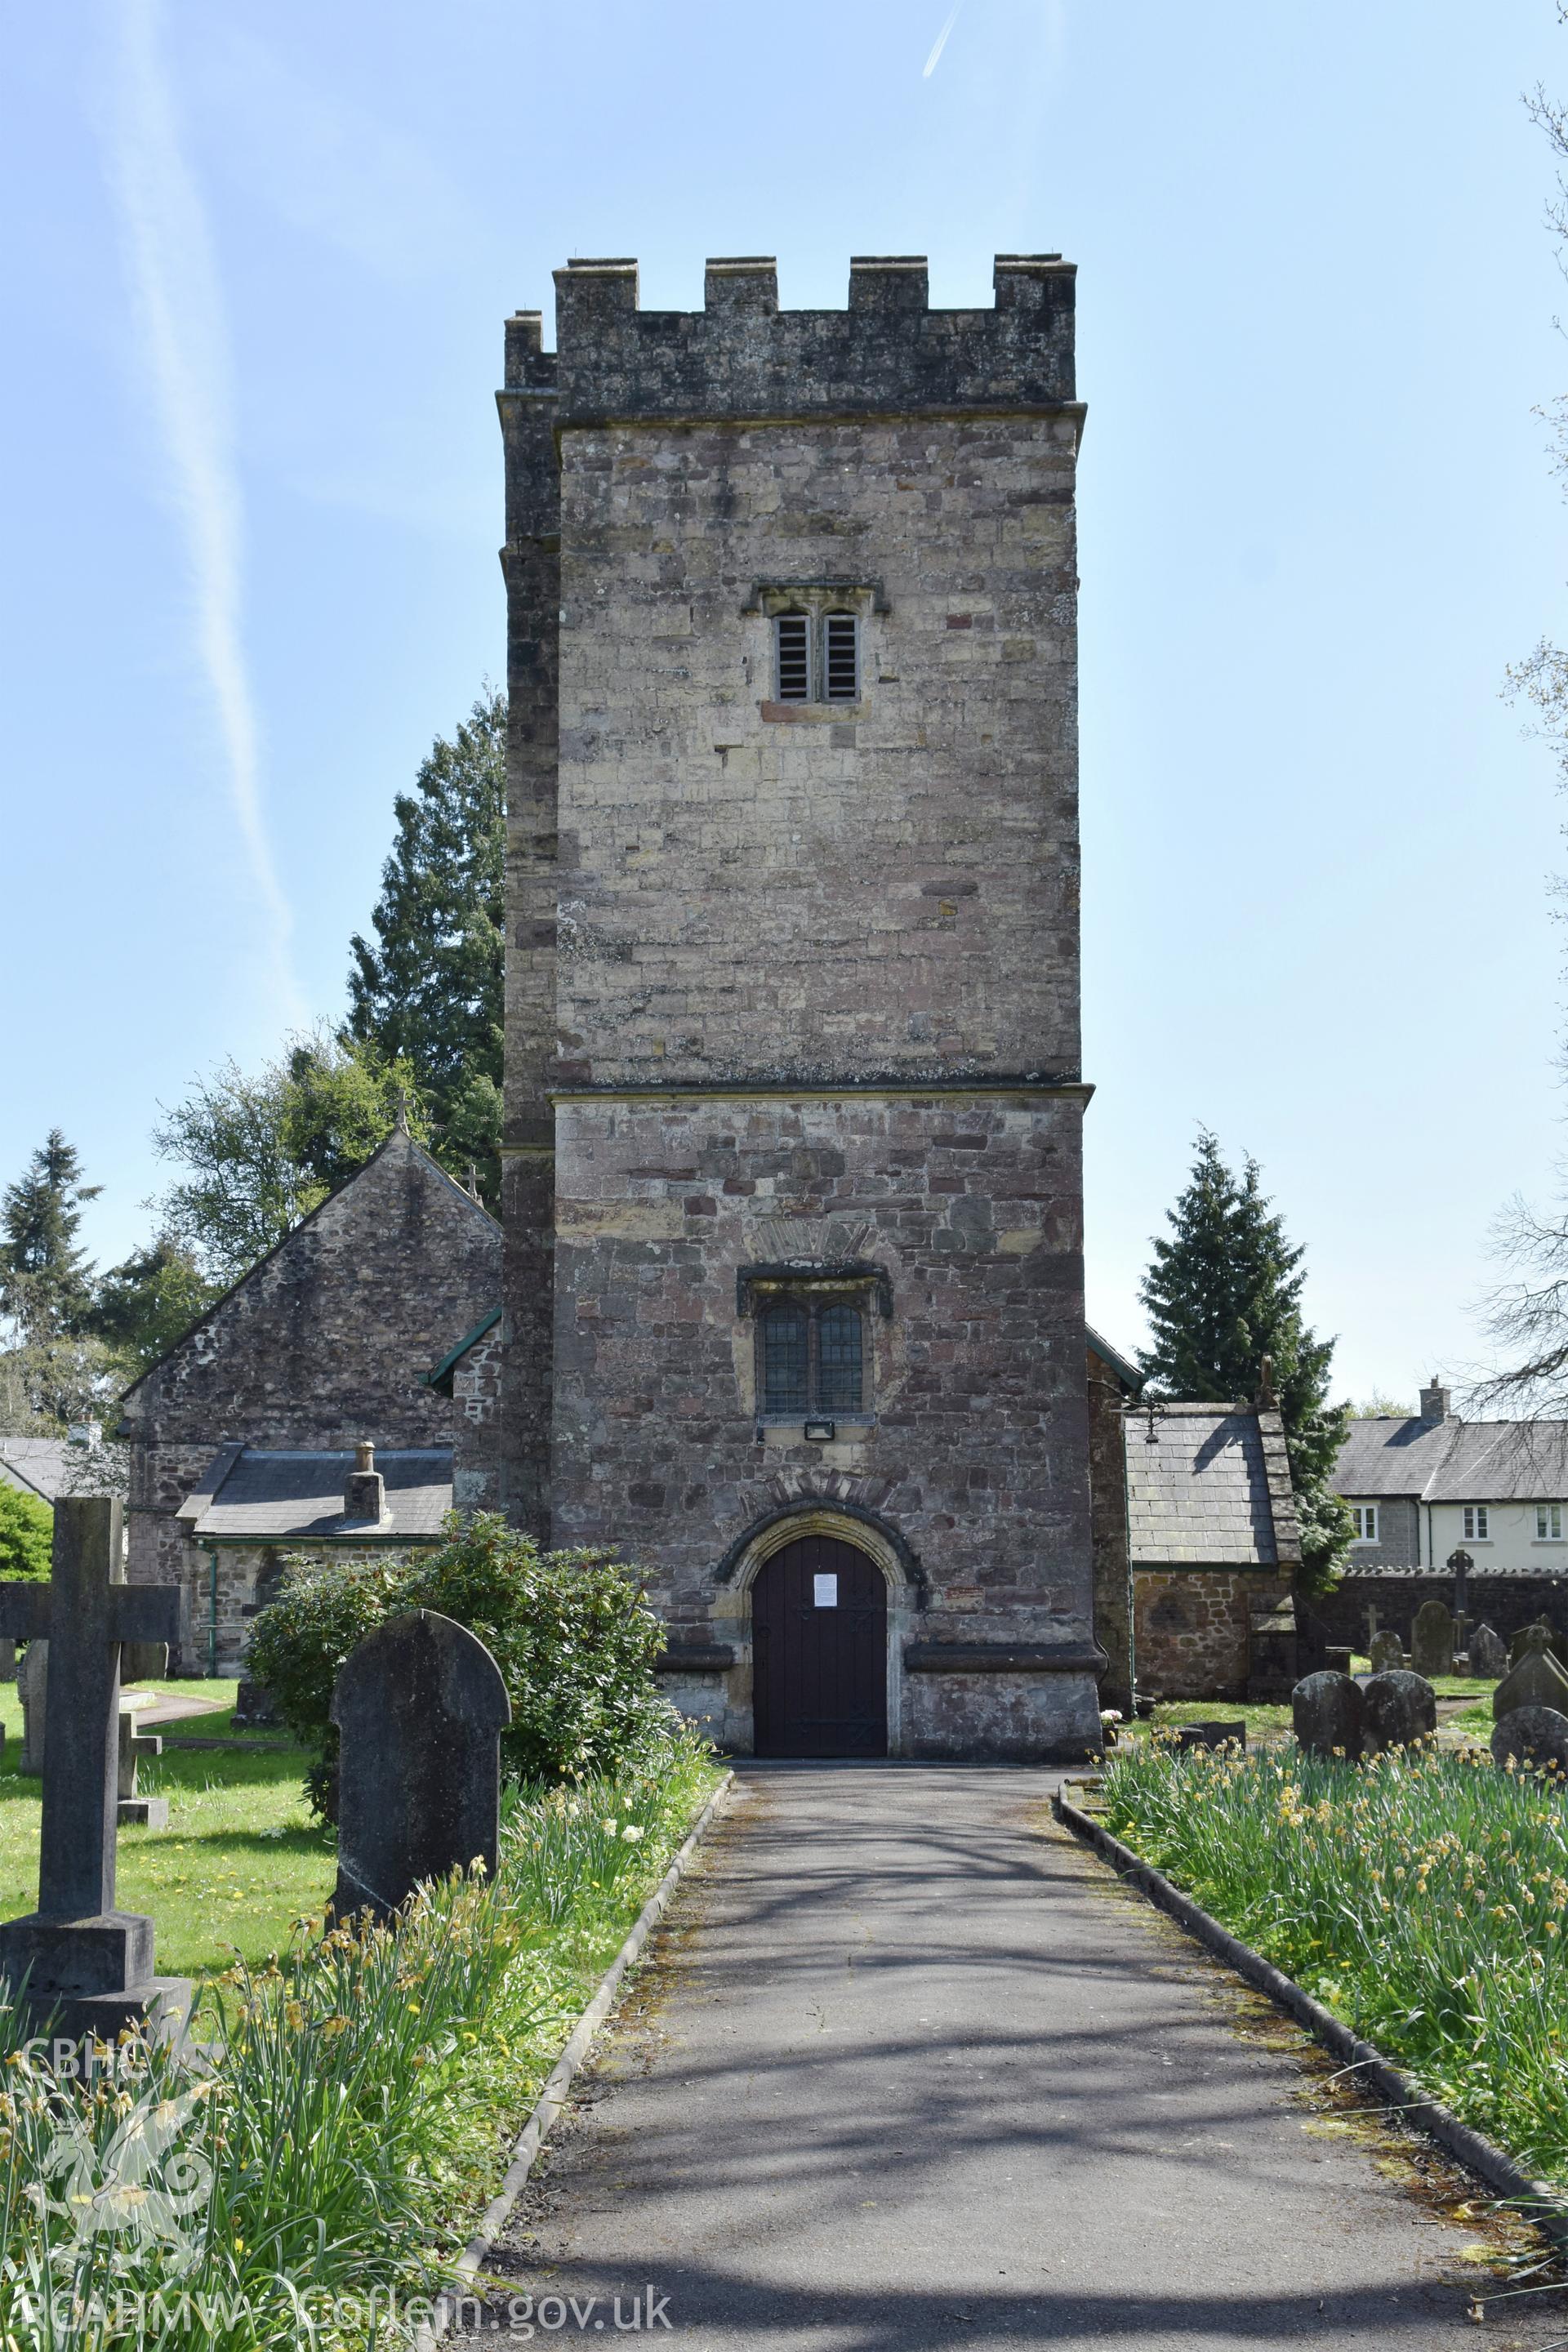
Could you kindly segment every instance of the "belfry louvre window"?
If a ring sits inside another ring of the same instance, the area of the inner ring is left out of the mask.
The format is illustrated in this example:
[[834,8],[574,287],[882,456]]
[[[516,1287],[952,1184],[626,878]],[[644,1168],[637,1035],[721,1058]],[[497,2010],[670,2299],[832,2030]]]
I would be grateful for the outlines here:
[[805,1299],[782,1301],[768,1307],[759,1318],[761,1412],[778,1416],[858,1413],[865,1403],[864,1317],[860,1304],[847,1299]]
[[776,699],[782,702],[856,702],[859,696],[859,624],[855,613],[833,612],[819,615],[800,612],[778,614],[773,620]]

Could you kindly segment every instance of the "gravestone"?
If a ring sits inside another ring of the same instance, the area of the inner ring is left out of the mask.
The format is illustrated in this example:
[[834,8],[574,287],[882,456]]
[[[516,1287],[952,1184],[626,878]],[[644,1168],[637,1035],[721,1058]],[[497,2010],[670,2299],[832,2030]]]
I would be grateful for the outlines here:
[[1404,1646],[1397,1633],[1392,1629],[1384,1629],[1373,1636],[1369,1651],[1369,1663],[1373,1675],[1404,1668],[1405,1661]]
[[142,1796],[138,1793],[137,1778],[139,1761],[162,1756],[163,1742],[160,1737],[140,1734],[137,1707],[122,1704],[119,1714],[117,1822],[121,1825],[139,1825],[159,1830],[168,1827],[169,1800]]
[[1533,1651],[1548,1651],[1564,1671],[1568,1673],[1568,1657],[1564,1656],[1563,1645],[1552,1625],[1543,1616],[1519,1630],[1510,1639],[1509,1652],[1510,1664],[1517,1664],[1527,1653]]
[[1496,1723],[1490,1742],[1491,1753],[1500,1768],[1511,1758],[1516,1764],[1568,1775],[1568,1715],[1550,1706],[1530,1706],[1514,1709]]
[[32,1775],[42,1773],[45,1749],[45,1708],[47,1675],[47,1640],[34,1640],[25,1649],[17,1671],[18,1694],[23,1712],[23,1741],[19,1765],[20,1773]]
[[1551,1653],[1544,1648],[1528,1647],[1495,1687],[1492,1701],[1495,1722],[1520,1707],[1543,1706],[1568,1713],[1568,1677]]
[[60,2033],[111,2040],[123,2026],[147,2021],[163,2031],[190,2013],[190,1982],[155,1975],[153,1920],[115,1908],[120,1660],[123,1642],[180,1640],[184,1596],[177,1588],[131,1587],[123,1581],[122,1511],[118,1497],[61,1497],[55,1507],[52,1570],[49,1583],[0,1583],[0,1632],[48,1646],[38,1904],[36,1913],[0,1925],[0,1973],[23,1992],[26,2008],[42,2021],[53,2016]]
[[339,1871],[332,1909],[341,1918],[368,1908],[384,1919],[395,1916],[418,1885],[479,1860],[492,1875],[499,1857],[500,1733],[511,1717],[504,1680],[491,1653],[470,1631],[440,1613],[421,1610],[387,1622],[356,1646],[338,1675],[331,1713],[340,1733]]
[[9,1637],[0,1638],[0,1683],[14,1683],[17,1678],[17,1656],[16,1641]]
[[1489,1625],[1482,1623],[1475,1628],[1469,1637],[1468,1652],[1468,1672],[1472,1678],[1499,1680],[1507,1672],[1510,1662],[1507,1650],[1500,1635]]
[[1179,1727],[1177,1734],[1177,1752],[1203,1749],[1216,1749],[1234,1742],[1244,1749],[1247,1744],[1247,1728],[1245,1720],[1226,1721],[1215,1719]]
[[1426,1678],[1452,1675],[1455,1642],[1455,1622],[1443,1601],[1434,1598],[1424,1602],[1416,1612],[1412,1633],[1411,1670]]
[[1429,1682],[1413,1672],[1391,1670],[1373,1675],[1363,1686],[1363,1752],[1367,1758],[1424,1740],[1436,1731],[1436,1697]]
[[1339,1752],[1351,1760],[1358,1759],[1362,1754],[1363,1702],[1362,1688],[1348,1674],[1327,1670],[1315,1673],[1298,1683],[1292,1694],[1292,1717],[1295,1738],[1302,1749],[1325,1758]]

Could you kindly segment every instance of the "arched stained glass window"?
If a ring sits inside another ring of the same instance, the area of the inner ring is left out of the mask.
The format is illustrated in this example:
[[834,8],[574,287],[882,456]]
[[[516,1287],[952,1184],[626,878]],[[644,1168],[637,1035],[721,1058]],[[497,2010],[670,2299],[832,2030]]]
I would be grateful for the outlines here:
[[821,1307],[816,1315],[817,1408],[825,1413],[858,1412],[862,1402],[863,1318],[858,1305],[840,1302]]
[[762,1318],[763,1412],[783,1414],[804,1413],[808,1410],[809,1326],[805,1307],[786,1302],[770,1307]]

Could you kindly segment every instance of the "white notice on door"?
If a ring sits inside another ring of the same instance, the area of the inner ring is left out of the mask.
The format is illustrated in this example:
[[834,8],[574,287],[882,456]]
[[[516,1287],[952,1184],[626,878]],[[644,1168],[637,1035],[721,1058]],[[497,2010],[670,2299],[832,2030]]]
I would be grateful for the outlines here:
[[815,1605],[819,1608],[835,1608],[838,1605],[837,1573],[816,1573],[814,1577],[814,1594]]

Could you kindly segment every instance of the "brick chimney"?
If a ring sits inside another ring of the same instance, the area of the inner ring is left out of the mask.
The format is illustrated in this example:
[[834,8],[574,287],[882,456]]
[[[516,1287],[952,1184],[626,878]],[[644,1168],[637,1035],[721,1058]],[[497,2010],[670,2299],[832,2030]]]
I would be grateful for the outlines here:
[[344,1483],[344,1516],[351,1519],[380,1523],[384,1517],[384,1488],[383,1476],[374,1469],[374,1447],[372,1442],[360,1442],[356,1448],[355,1465]]
[[1420,1391],[1420,1416],[1423,1420],[1438,1423],[1444,1422],[1449,1417],[1450,1404],[1450,1391],[1438,1383],[1435,1375],[1432,1381]]

